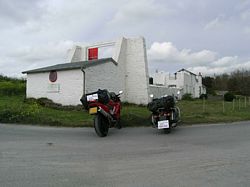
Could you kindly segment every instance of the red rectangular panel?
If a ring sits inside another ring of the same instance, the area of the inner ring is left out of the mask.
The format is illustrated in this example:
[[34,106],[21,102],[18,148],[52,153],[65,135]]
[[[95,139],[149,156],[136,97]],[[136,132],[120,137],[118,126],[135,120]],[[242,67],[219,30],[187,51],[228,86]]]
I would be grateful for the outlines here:
[[89,48],[88,51],[88,60],[93,60],[98,59],[98,48]]

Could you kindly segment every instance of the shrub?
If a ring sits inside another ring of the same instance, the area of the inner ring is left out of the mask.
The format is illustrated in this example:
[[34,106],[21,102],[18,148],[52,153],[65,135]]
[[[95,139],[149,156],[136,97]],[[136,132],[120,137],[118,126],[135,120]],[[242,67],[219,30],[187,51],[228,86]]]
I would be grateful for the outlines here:
[[67,106],[57,103],[53,102],[51,99],[45,98],[37,98],[39,99],[31,98],[25,98],[24,102],[27,103],[32,103],[34,102],[40,105],[41,106],[50,108],[60,110],[75,111],[79,111],[83,110],[83,106],[81,105],[74,106],[72,105],[65,105]]
[[189,100],[189,101],[193,100],[192,95],[192,94],[187,93],[182,96],[182,100]]
[[234,94],[232,92],[228,92],[224,94],[224,101],[227,101],[231,102],[236,98]]
[[24,122],[28,122],[32,120],[40,111],[38,104],[34,103],[31,104],[26,106],[22,105],[18,107],[11,107],[7,106],[2,110],[0,110],[0,122],[10,123]]
[[46,98],[42,97],[44,98],[40,98],[36,99],[37,103],[41,105],[42,106],[53,108],[57,109],[61,107],[62,105],[58,103],[54,103],[51,99]]
[[0,75],[0,82],[6,82],[4,81],[13,82],[24,83],[27,81],[23,78],[18,78],[8,77],[1,74]]
[[0,94],[3,95],[7,95],[9,96],[14,95],[18,95],[25,94],[25,92],[26,88],[25,83],[14,82],[6,81],[1,81],[0,84]]

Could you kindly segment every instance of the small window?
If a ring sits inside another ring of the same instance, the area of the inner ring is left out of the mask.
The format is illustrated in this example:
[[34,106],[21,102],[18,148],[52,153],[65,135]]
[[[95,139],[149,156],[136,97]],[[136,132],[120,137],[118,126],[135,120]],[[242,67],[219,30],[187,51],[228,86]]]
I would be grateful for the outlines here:
[[170,85],[167,87],[172,88],[176,88],[176,85]]
[[89,48],[88,51],[88,60],[94,60],[98,59],[98,48]]
[[57,78],[57,72],[55,71],[51,71],[49,75],[49,80],[52,82],[56,82]]

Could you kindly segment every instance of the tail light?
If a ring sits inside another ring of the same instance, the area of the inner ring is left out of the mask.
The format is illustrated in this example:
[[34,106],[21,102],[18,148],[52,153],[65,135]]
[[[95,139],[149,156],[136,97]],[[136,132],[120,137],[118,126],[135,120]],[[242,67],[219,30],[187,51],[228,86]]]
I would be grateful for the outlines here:
[[164,116],[171,116],[171,113],[165,113]]

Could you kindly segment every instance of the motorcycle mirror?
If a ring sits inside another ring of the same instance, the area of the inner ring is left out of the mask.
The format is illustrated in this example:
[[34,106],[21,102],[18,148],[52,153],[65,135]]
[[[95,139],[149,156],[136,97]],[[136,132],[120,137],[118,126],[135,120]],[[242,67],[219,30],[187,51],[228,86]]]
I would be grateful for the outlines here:
[[179,89],[177,92],[177,95],[181,94],[180,93]]
[[120,89],[119,94],[122,94],[124,92],[121,90]]
[[152,98],[155,96],[152,94],[148,95]]

